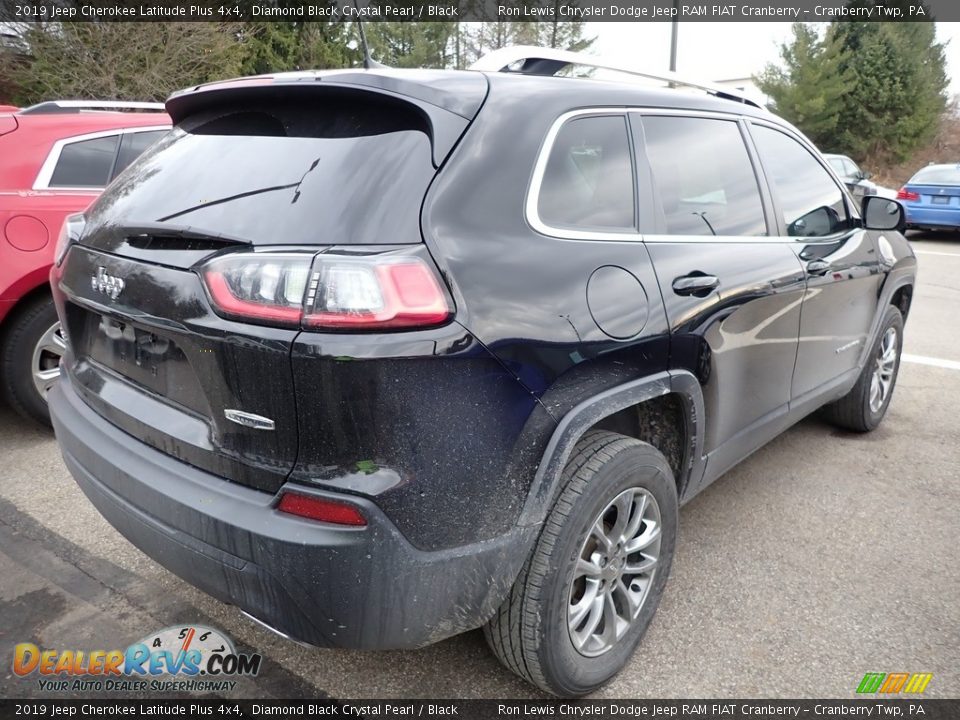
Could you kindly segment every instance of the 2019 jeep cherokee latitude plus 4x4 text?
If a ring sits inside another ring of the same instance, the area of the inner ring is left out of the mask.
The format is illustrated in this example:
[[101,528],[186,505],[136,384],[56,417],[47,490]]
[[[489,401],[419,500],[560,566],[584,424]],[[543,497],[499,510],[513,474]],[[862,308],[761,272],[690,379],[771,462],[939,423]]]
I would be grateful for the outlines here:
[[292,638],[316,645],[357,648],[415,648],[482,625],[494,651],[507,667],[552,693],[580,696],[607,681],[627,662],[656,610],[675,551],[678,506],[791,424],[823,405],[841,426],[867,432],[881,422],[893,390],[916,269],[897,202],[870,196],[859,209],[815,149],[794,129],[761,109],[709,95],[615,83],[492,72],[374,70],[265,78],[206,86],[177,94],[166,103],[176,127],[103,194],[61,246],[51,279],[68,342],[63,379],[51,395],[52,417],[66,463],[87,496],[120,532],[172,572]]

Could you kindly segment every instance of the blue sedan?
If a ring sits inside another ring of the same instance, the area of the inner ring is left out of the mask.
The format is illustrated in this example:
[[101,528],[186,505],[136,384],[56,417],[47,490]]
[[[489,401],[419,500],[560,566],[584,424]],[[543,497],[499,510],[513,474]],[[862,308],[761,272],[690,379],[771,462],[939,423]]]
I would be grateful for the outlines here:
[[907,227],[913,229],[944,230],[960,230],[960,163],[952,164],[929,165],[917,172],[897,194],[897,199],[905,206]]

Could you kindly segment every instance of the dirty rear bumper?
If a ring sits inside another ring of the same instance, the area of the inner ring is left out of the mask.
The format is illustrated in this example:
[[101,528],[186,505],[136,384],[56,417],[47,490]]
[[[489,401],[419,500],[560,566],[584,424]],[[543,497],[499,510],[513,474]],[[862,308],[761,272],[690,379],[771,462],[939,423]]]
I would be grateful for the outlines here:
[[[301,519],[275,511],[276,496],[231,483],[165,455],[111,425],[82,402],[65,375],[48,397],[54,426],[66,465],[85,494],[103,515],[127,539],[167,569],[225,603],[234,604],[262,622],[293,639],[319,646],[374,649],[419,647],[482,625],[503,601],[531,546],[536,528],[518,528],[494,540],[436,552],[424,552],[412,546],[372,501],[354,496],[340,496],[361,507],[368,521],[367,528],[348,528]],[[287,487],[330,498],[336,495],[292,485]]]

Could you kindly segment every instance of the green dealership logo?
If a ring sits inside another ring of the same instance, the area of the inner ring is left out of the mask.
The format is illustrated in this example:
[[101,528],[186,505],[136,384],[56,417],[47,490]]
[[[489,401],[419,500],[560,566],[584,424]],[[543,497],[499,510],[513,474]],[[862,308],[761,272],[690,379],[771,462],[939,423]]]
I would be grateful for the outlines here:
[[913,694],[923,693],[933,677],[932,673],[901,673],[866,673],[855,691],[859,694],[873,694],[877,693],[888,694],[908,693]]

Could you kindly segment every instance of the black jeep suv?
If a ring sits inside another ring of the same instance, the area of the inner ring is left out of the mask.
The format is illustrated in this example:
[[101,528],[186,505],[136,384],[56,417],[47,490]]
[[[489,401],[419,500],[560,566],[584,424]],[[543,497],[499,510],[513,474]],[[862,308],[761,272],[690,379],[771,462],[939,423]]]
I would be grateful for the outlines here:
[[764,110],[726,96],[550,75],[557,63],[523,61],[506,72],[370,70],[261,77],[190,88],[167,101],[176,128],[119,177],[87,213],[66,225],[51,281],[69,346],[50,406],[65,462],[88,498],[123,535],[169,570],[286,636],[317,646],[412,649],[481,626],[502,664],[549,692],[573,696],[593,691],[623,667],[641,640],[665,588],[676,545],[679,506],[773,437],[821,406],[841,427],[868,432],[883,419],[893,391],[916,269],[897,202],[870,196],[858,208],[826,162],[798,131]]

